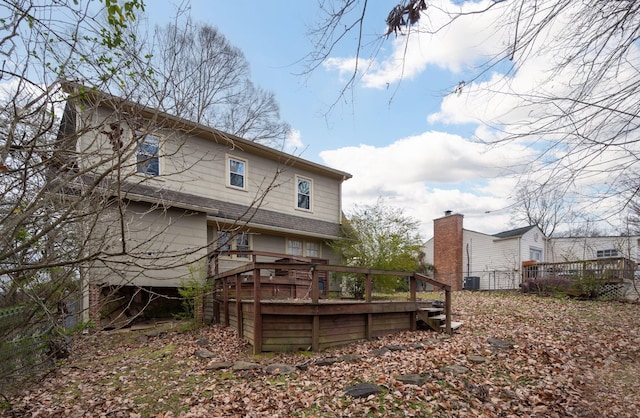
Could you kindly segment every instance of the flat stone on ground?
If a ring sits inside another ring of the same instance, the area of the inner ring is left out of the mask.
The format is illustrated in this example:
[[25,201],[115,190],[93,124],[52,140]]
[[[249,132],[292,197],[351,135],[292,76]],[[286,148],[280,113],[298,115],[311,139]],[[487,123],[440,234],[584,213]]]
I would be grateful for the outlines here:
[[403,351],[408,349],[407,347],[399,345],[387,345],[385,347],[392,351]]
[[488,338],[487,341],[490,344],[494,347],[501,349],[510,349],[514,347],[515,343],[512,341],[508,340],[504,340],[493,338]]
[[233,364],[232,369],[233,370],[237,371],[246,370],[253,370],[262,368],[262,365],[255,363],[243,361],[238,361]]
[[356,398],[361,398],[380,393],[383,391],[379,386],[373,384],[367,383],[363,383],[353,386],[347,387],[345,390],[345,394],[349,395]]
[[441,370],[446,373],[450,373],[455,375],[459,375],[467,373],[469,369],[465,367],[457,365],[446,365],[448,366],[443,366]]
[[383,355],[390,351],[388,348],[384,347],[377,349],[373,349],[371,350],[372,354],[377,355]]
[[467,360],[472,363],[478,364],[483,363],[487,361],[486,357],[473,355],[469,355],[468,357],[467,355]]
[[316,365],[321,366],[331,365],[339,361],[339,360],[340,359],[331,357],[329,358],[324,358],[316,359],[315,362]]
[[265,371],[270,374],[277,375],[281,375],[290,374],[294,372],[296,368],[286,364],[271,364],[266,367]]
[[422,386],[428,379],[418,374],[402,374],[404,375],[397,376],[396,379],[397,380],[405,384],[411,384],[419,386]]
[[233,365],[233,363],[225,361],[214,361],[210,363],[205,367],[209,370],[218,370],[231,368]]
[[215,353],[203,348],[198,350],[194,353],[195,356],[202,359],[209,359],[215,357]]

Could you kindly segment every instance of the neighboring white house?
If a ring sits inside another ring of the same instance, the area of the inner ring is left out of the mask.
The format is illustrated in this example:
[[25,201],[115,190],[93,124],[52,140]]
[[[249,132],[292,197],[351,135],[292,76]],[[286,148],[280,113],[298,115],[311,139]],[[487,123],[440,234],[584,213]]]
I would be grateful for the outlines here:
[[[462,228],[463,215],[446,212],[446,216],[434,220],[434,237],[425,242],[425,261],[434,265],[441,280],[447,280],[460,287],[472,289],[517,289],[522,281],[522,263],[532,261],[546,263],[597,259],[602,258],[625,257],[637,263],[639,259],[640,236],[547,238],[537,226],[527,226],[490,235]],[[458,249],[443,256],[438,256],[437,246]]]

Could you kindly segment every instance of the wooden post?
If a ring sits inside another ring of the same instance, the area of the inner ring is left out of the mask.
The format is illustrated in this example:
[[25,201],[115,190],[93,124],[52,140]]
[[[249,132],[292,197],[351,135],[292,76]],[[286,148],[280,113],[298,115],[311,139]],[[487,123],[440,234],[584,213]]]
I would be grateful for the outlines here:
[[320,318],[318,314],[317,313],[317,306],[315,309],[316,313],[313,317],[312,328],[312,351],[316,352],[319,351],[319,345],[320,323]]
[[416,279],[413,275],[409,277],[410,300],[410,301],[414,302],[416,301],[417,285]]
[[312,303],[317,304],[319,301],[319,271],[312,267],[312,274],[311,293]]
[[242,339],[243,335],[242,304],[241,303],[242,298],[241,291],[241,278],[239,274],[235,274],[236,296],[236,309],[237,329],[239,337]]
[[367,315],[365,319],[366,322],[365,327],[365,337],[368,341],[372,340],[373,317],[373,313],[367,313]]
[[262,351],[262,327],[261,304],[261,288],[260,269],[253,269],[253,278],[254,282],[253,287],[254,296],[253,300],[254,304],[253,318],[254,326],[254,335],[253,339],[254,343],[254,354],[260,354]]
[[229,325],[229,291],[228,287],[229,287],[228,279],[229,278],[225,277],[222,279],[223,283],[223,288],[224,320],[224,326],[228,327]]
[[371,273],[366,273],[365,276],[365,301],[369,303],[372,302],[372,280]]
[[452,335],[453,333],[451,326],[451,306],[452,302],[451,293],[451,287],[447,288],[445,288],[445,325],[447,334]]

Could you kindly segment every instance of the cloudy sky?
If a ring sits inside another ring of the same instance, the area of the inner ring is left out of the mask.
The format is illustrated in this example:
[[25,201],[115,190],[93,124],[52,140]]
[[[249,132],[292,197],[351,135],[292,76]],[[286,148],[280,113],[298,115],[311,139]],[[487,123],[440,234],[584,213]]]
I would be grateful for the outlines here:
[[[191,17],[214,25],[235,45],[243,51],[251,65],[253,78],[258,85],[274,92],[280,104],[283,119],[291,124],[293,132],[287,146],[287,151],[353,174],[343,187],[345,209],[373,203],[382,195],[388,204],[404,208],[407,214],[421,221],[423,237],[432,236],[432,220],[451,210],[465,215],[465,227],[489,234],[524,225],[512,223],[509,210],[518,176],[526,169],[529,173],[536,154],[535,144],[515,141],[496,147],[487,147],[480,141],[498,138],[500,132],[489,129],[486,124],[505,126],[524,120],[534,120],[544,109],[518,98],[517,94],[529,94],[536,86],[559,92],[574,74],[569,69],[550,84],[547,73],[555,61],[553,47],[529,51],[529,60],[515,71],[502,63],[476,79],[478,65],[494,55],[502,53],[507,39],[514,35],[509,28],[496,28],[495,22],[504,11],[500,9],[459,19],[433,35],[379,37],[386,29],[385,18],[396,1],[369,1],[362,39],[367,51],[379,49],[374,57],[364,52],[358,67],[368,72],[360,74],[356,87],[340,98],[340,92],[354,68],[356,33],[350,34],[314,72],[305,75],[304,58],[313,48],[308,32],[321,21],[317,2],[284,0],[230,2],[225,0],[190,0]],[[420,21],[434,29],[448,20],[445,11],[483,7],[483,3],[455,5],[445,1],[435,1],[428,18]],[[167,23],[175,13],[175,5],[163,2],[147,2],[149,25]],[[466,81],[465,87],[456,93],[460,81]],[[546,39],[554,38],[552,27]]]

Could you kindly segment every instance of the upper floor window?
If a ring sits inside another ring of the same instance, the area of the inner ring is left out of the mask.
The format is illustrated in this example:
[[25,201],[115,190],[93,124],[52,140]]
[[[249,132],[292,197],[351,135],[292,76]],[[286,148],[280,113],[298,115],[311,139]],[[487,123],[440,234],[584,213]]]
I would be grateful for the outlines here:
[[160,151],[160,139],[156,136],[148,134],[143,137],[136,150],[136,168],[138,173],[140,173],[152,176],[160,176],[160,163],[159,159]]
[[615,249],[607,249],[605,250],[597,250],[596,252],[596,256],[597,258],[601,258],[618,257],[618,251]]
[[228,186],[237,188],[242,189],[246,189],[246,168],[247,164],[246,160],[244,160],[234,157],[228,157],[227,160],[228,176],[227,180],[228,182]]
[[539,262],[542,261],[542,250],[537,248],[530,248],[530,260],[534,260]]
[[312,181],[309,179],[301,177],[297,177],[297,209],[311,210],[312,188]]

